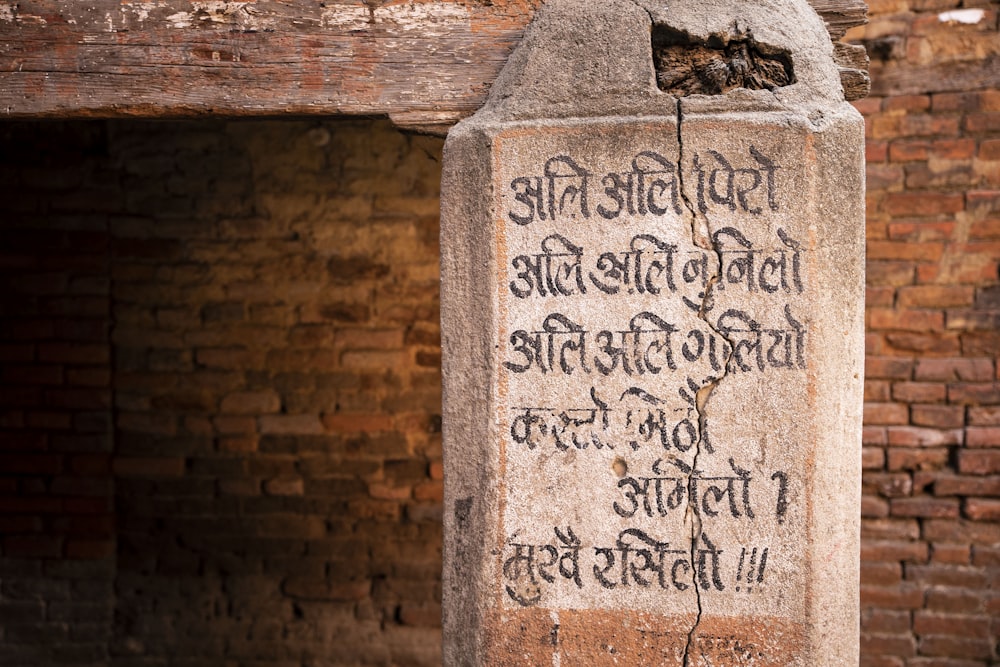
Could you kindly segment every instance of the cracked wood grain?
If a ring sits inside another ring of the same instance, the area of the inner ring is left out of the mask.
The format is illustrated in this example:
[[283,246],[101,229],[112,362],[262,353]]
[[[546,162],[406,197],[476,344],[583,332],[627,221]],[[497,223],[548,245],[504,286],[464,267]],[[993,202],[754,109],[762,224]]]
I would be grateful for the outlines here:
[[[440,133],[481,106],[492,83],[542,0],[433,0],[426,2],[331,0],[326,2],[197,0],[95,0],[87,4],[69,0],[0,0],[0,113],[7,117],[180,117],[212,114],[234,116],[314,115],[386,115],[402,126]],[[865,21],[865,3],[859,0],[811,0],[836,42],[847,28]],[[838,49],[838,59],[849,100],[867,94],[867,72],[857,54]]]

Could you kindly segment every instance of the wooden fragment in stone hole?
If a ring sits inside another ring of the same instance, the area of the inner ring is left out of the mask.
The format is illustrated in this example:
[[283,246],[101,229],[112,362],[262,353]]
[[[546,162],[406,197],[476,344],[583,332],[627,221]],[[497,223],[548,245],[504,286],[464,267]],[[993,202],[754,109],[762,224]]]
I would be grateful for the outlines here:
[[[486,106],[448,134],[442,184],[442,317],[445,483],[444,619],[446,665],[558,664],[848,666],[858,662],[860,445],[863,350],[863,120],[845,100],[833,54],[819,18],[803,0],[664,2],[552,0],[542,8],[495,84]],[[648,67],[651,45],[658,71]]]

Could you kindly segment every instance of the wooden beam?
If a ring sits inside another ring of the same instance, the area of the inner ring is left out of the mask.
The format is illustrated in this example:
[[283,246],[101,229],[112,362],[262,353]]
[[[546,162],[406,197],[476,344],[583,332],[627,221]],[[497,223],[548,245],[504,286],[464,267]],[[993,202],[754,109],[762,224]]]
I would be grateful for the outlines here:
[[[401,125],[438,132],[477,109],[541,0],[245,0],[17,0],[0,0],[0,115],[10,118],[39,117],[178,117],[209,114],[235,116],[310,115],[389,115]],[[825,19],[833,37],[839,39],[846,27],[864,22],[865,3],[860,0],[810,0]],[[858,74],[857,61],[847,62],[837,57],[842,69]]]

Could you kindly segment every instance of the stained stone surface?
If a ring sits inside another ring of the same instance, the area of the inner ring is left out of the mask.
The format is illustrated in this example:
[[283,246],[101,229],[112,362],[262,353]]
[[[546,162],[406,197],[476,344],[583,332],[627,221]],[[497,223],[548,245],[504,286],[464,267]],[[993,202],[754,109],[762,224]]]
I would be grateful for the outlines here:
[[[552,1],[544,6],[479,113],[453,129],[446,144],[442,202],[442,307],[445,393],[445,662],[452,664],[847,665],[857,664],[858,526],[863,338],[863,130],[860,118],[844,100],[822,23],[804,1],[664,3]],[[722,63],[749,80],[741,51],[789,54],[794,84],[679,98],[658,90],[651,43],[654,25],[693,43],[691,73],[703,62]],[[713,48],[727,57],[704,57]]]

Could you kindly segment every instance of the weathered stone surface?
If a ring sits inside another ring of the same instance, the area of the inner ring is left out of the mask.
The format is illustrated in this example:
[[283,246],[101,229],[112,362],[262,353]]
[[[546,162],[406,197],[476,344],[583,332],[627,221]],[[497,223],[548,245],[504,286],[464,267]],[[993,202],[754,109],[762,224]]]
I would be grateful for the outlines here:
[[[643,4],[562,0],[545,4],[479,114],[455,127],[446,143],[442,206],[442,294],[445,391],[445,659],[448,664],[670,664],[856,665],[863,292],[863,130],[857,113],[845,102],[822,23],[805,2]],[[755,90],[726,85],[722,95],[674,97],[658,88],[651,36],[664,29],[683,36],[695,48],[691,69],[725,63],[727,81],[743,84],[755,78],[743,53],[788,54],[788,85],[770,78]],[[713,48],[729,58],[704,57]]]

